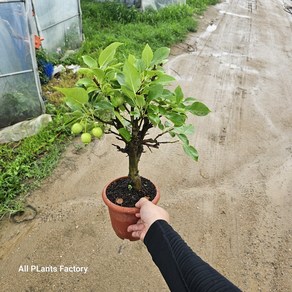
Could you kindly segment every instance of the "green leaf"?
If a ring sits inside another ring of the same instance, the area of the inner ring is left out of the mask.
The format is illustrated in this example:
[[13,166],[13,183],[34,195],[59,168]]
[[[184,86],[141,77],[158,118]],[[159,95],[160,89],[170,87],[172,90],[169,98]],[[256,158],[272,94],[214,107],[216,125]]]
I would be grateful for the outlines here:
[[177,86],[175,90],[176,102],[178,104],[182,102],[184,98],[184,95],[182,90],[180,86]]
[[130,142],[131,140],[131,133],[125,128],[121,128],[117,130],[119,131],[119,133],[123,138],[126,142]]
[[91,86],[92,87],[96,86],[96,85],[92,80],[91,78],[82,78],[78,80],[76,84],[78,86],[82,85],[86,87],[87,88]]
[[142,59],[138,59],[136,62],[135,66],[139,72],[141,72],[145,73],[146,67],[146,66]]
[[116,75],[117,72],[114,70],[107,70],[106,73],[106,79],[107,79],[109,83],[113,83],[116,81],[116,77],[117,73]]
[[100,101],[94,105],[94,108],[98,110],[106,110],[104,111],[108,110],[113,111],[114,107],[113,106],[109,101],[105,100],[102,100]]
[[187,116],[183,115],[173,112],[169,112],[167,113],[166,113],[165,117],[171,121],[172,123],[173,121],[174,126],[177,126],[178,127],[183,125],[186,119],[186,117]]
[[126,122],[123,117],[122,117],[118,111],[114,111],[114,113],[115,115],[124,127],[126,126]]
[[189,106],[186,107],[186,109],[192,113],[194,115],[200,116],[204,116],[208,114],[210,111],[208,107],[204,104],[196,101],[197,102],[195,102]]
[[164,125],[167,129],[168,128],[172,127],[172,124],[170,122],[166,120],[164,123]]
[[169,107],[170,105],[171,107],[174,102],[173,99],[174,99],[173,94],[172,92],[163,90],[162,95],[160,97],[157,101],[158,102],[163,106],[165,107],[165,106]]
[[147,68],[148,66],[149,68],[149,64],[150,65],[153,58],[153,52],[149,45],[147,43],[143,50],[142,55],[142,59],[144,62]]
[[88,68],[79,68],[78,71],[77,71],[79,75],[84,75],[88,77],[88,78],[92,78],[94,75],[94,71],[92,69]]
[[122,85],[121,88],[122,92],[133,101],[134,101],[135,97],[136,99],[136,94],[132,91],[126,86]]
[[165,62],[169,55],[170,51],[170,49],[166,47],[163,47],[159,48],[154,52],[153,59],[151,63],[151,65],[157,65]]
[[126,60],[124,65],[123,70],[125,81],[126,86],[134,93],[136,93],[140,87],[141,85],[140,73],[138,71],[128,60]]
[[93,92],[100,92],[100,90],[98,89],[96,85],[92,86],[89,86],[87,89],[87,93],[89,94]]
[[194,126],[191,124],[187,125],[184,125],[180,127],[175,127],[175,129],[174,130],[176,134],[179,134],[190,135],[194,133]]
[[197,150],[192,146],[191,145],[183,144],[183,148],[186,154],[196,161],[198,161],[198,156],[199,158]]
[[158,124],[158,128],[162,131],[166,128],[164,126],[161,122]]
[[155,112],[153,113],[159,114],[159,107],[158,106],[154,104],[150,104],[148,107],[148,111],[151,112]]
[[78,104],[84,104],[88,102],[88,95],[86,90],[80,87],[70,88],[58,88],[56,87],[57,90],[65,95],[66,99]]
[[165,116],[167,113],[167,109],[161,106],[159,106],[158,109],[160,114]]
[[189,141],[186,135],[184,134],[178,134],[177,136],[184,144],[189,145]]
[[83,62],[90,68],[96,68],[97,66],[97,61],[90,56],[86,55],[84,56],[82,56]]
[[161,121],[159,117],[159,115],[158,115],[153,112],[148,112],[148,117],[151,123],[155,126],[156,126],[161,123]]
[[117,73],[116,76],[116,78],[119,84],[121,85],[125,85],[125,78],[123,74],[121,73]]
[[196,101],[198,100],[192,97],[187,97],[184,101],[184,103],[186,106],[191,104]]
[[126,103],[127,104],[131,107],[135,107],[135,104],[133,100],[135,97],[131,98],[126,95],[123,95],[124,98]]
[[149,119],[154,126],[156,126],[161,123],[159,110],[158,107],[152,104],[153,105],[149,105],[147,112],[147,115]]
[[73,100],[71,100],[67,98],[65,98],[65,104],[72,110],[70,111],[74,111],[78,110],[82,111],[82,105],[79,103],[77,103]]
[[132,54],[129,54],[128,57],[128,59],[127,59],[129,63],[135,66],[136,62],[137,62],[137,58]]
[[175,78],[169,75],[165,74],[159,74],[157,78],[156,78],[154,82],[153,80],[154,85],[156,83],[169,83],[176,80],[175,79]]
[[94,68],[96,69],[93,69],[94,76],[96,77],[99,83],[100,83],[104,80],[105,74],[105,73],[102,69],[98,68]]
[[105,75],[104,71],[98,68],[93,69],[87,68],[81,68],[78,70],[78,74],[80,75],[84,75],[89,78],[93,79],[95,77],[100,84],[103,80]]
[[160,96],[161,97],[163,90],[163,86],[161,84],[157,84],[157,85],[150,86],[147,98],[147,102],[149,102],[153,100],[157,100]]
[[138,107],[143,108],[146,103],[143,95],[137,95],[136,98],[136,100],[135,100]]
[[100,54],[98,60],[98,62],[100,66],[101,67],[105,66],[111,62],[114,58],[116,51],[116,49],[123,43],[118,42],[114,42],[105,48]]
[[80,122],[83,116],[83,112],[77,109],[78,110],[73,110],[73,111],[69,113],[65,113],[64,117],[63,115],[64,121],[64,122],[66,125],[70,125],[70,126],[77,122]]
[[144,73],[144,79],[151,83],[152,83],[152,82],[160,72],[159,72],[156,70],[149,70],[145,69],[143,73]]

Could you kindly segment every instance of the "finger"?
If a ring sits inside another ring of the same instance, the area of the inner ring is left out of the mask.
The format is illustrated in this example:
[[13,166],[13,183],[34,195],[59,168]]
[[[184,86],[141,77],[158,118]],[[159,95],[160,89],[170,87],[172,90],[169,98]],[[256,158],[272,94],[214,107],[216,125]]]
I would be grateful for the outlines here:
[[129,232],[133,232],[134,231],[134,227],[133,226],[135,225],[130,225],[129,227],[128,225],[127,231]]
[[141,218],[141,214],[140,213],[136,213],[135,215],[137,218]]
[[144,197],[140,199],[135,205],[137,208],[141,208],[143,204],[147,203],[145,202],[150,202]]
[[129,232],[140,231],[144,229],[145,227],[143,223],[138,223],[136,224],[135,224],[128,226],[127,231]]
[[136,232],[132,232],[132,236],[135,238],[141,238],[142,231],[134,231]]

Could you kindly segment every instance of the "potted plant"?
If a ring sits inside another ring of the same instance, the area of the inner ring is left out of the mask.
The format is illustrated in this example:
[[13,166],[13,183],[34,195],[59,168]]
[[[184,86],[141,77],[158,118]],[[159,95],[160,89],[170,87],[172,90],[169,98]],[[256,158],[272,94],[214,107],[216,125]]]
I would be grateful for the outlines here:
[[[131,54],[120,63],[116,57],[117,50],[122,44],[118,42],[114,42],[101,51],[97,60],[89,56],[83,56],[83,60],[87,67],[79,69],[80,78],[74,88],[58,88],[65,96],[65,101],[71,111],[69,116],[73,134],[81,134],[81,139],[85,144],[90,143],[93,137],[101,138],[104,133],[114,135],[120,144],[113,144],[119,151],[126,154],[129,160],[129,168],[128,175],[108,183],[103,190],[103,200],[108,205],[113,227],[119,237],[134,240],[126,230],[128,225],[137,221],[135,204],[141,197],[146,196],[156,204],[159,198],[159,190],[152,182],[145,178],[140,176],[139,169],[139,162],[145,148],[158,148],[162,144],[175,142],[173,138],[181,142],[185,153],[195,160],[199,158],[196,150],[189,142],[188,135],[192,134],[194,130],[193,125],[187,123],[188,114],[203,116],[209,113],[208,107],[192,97],[185,98],[181,88],[177,86],[173,91],[166,87],[175,79],[165,73],[162,67],[169,55],[169,48],[162,47],[153,52],[148,43],[144,48],[139,58]],[[124,212],[131,215],[131,219],[125,219],[122,214]],[[160,141],[168,133],[171,139]],[[114,213],[118,213],[118,219],[113,218]],[[152,128],[158,129],[150,134]],[[122,224],[116,227],[115,223]]]

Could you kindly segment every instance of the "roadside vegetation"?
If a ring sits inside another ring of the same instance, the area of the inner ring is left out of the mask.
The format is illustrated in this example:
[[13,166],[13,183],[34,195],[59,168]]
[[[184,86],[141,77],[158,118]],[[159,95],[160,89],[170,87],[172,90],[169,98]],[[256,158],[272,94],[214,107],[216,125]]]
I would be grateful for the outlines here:
[[[124,43],[123,54],[127,56],[129,52],[141,51],[147,42],[154,50],[163,46],[169,47],[184,40],[188,32],[196,31],[197,25],[196,16],[202,14],[206,8],[219,2],[215,0],[187,0],[187,5],[169,6],[158,11],[149,10],[142,12],[133,7],[128,8],[122,4],[111,2],[98,2],[87,0],[81,0],[83,24],[85,40],[79,51],[63,60],[62,64],[82,64],[82,55],[88,54],[96,58],[100,50],[114,41]],[[23,139],[22,141],[0,145],[0,219],[8,214],[12,214],[23,209],[25,197],[34,189],[40,185],[42,179],[50,175],[70,139],[70,128],[66,126],[64,114],[64,107],[60,93],[55,92],[53,88],[56,85],[60,87],[74,81],[74,74],[66,72],[62,74],[58,80],[53,80],[44,86],[43,90],[46,100],[47,113],[51,114],[53,121],[37,135]],[[54,55],[51,59],[56,64],[61,62]]]

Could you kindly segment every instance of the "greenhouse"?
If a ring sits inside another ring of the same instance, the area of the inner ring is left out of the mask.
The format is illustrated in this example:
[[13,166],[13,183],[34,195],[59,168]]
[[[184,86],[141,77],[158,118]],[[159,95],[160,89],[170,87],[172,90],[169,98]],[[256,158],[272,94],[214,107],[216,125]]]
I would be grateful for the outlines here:
[[65,0],[67,1],[52,0],[48,1],[32,0],[34,11],[34,21],[36,33],[39,36],[43,38],[42,45],[48,52],[58,52],[70,49],[70,50],[79,48],[82,40],[82,26],[80,2],[79,0]]
[[41,95],[41,91],[35,54],[35,47],[37,48],[41,45],[47,52],[61,52],[70,49],[75,49],[80,45],[82,40],[81,25],[81,12],[79,0],[73,0],[64,2],[56,1],[51,1],[47,2],[35,0],[19,1],[0,0],[0,80],[0,129],[17,123],[23,121],[37,117],[44,113],[44,104]]
[[29,26],[28,15],[31,10],[31,4],[26,2],[20,1],[6,2],[0,1],[0,37],[1,41],[0,50],[1,57],[0,62],[0,128],[2,128],[39,115],[43,112],[43,104],[40,95],[40,89],[37,74],[36,63],[34,55],[34,50],[32,42],[32,35]]

